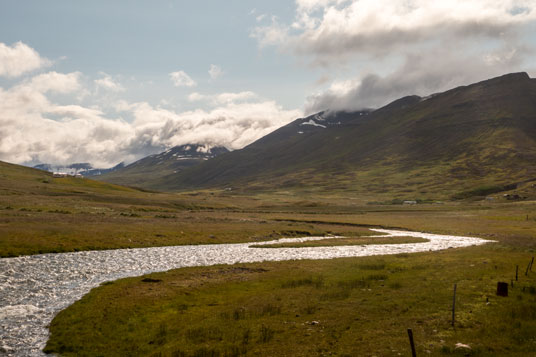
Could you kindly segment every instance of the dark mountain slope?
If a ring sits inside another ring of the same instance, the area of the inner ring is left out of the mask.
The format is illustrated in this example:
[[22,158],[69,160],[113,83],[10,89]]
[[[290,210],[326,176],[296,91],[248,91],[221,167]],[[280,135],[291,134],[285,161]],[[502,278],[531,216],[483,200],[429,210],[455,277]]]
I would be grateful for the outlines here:
[[321,113],[289,124],[244,148],[218,157],[189,169],[154,181],[153,187],[178,190],[195,188],[232,186],[239,189],[268,189],[287,188],[330,191],[339,190],[400,196],[446,196],[483,185],[511,183],[536,177],[536,81],[524,73],[516,73],[457,88],[425,98],[415,96],[405,97],[373,112],[343,113]]
[[158,188],[150,183],[163,177],[175,174],[185,169],[222,154],[229,151],[223,147],[215,147],[211,148],[200,145],[184,145],[171,148],[159,154],[149,156],[139,160],[125,167],[103,175],[97,176],[93,176],[92,179],[130,186],[135,186],[149,188]]

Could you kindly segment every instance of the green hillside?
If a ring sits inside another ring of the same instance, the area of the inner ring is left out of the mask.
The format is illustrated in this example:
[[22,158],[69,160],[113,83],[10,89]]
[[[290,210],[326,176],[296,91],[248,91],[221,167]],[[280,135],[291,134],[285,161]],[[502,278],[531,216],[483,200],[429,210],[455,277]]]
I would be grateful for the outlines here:
[[[398,198],[447,198],[481,188],[502,186],[536,178],[536,82],[524,73],[516,73],[457,88],[425,98],[414,96],[405,97],[373,112],[343,113],[321,113],[296,121],[237,151],[209,160],[189,169],[154,180],[150,186],[168,190],[179,190],[207,187],[230,187],[240,191],[286,189],[314,192],[353,192],[357,194],[377,196],[381,199]],[[304,127],[315,130],[303,131]],[[308,122],[315,125],[303,125]]]
[[78,177],[53,177],[52,173],[17,165],[0,162],[0,257],[55,252],[193,244],[212,244],[260,241],[283,237],[335,234],[352,237],[371,234],[367,229],[358,225],[341,225],[336,222],[331,223],[291,222],[281,219],[280,215],[273,217],[259,213],[267,210],[307,212],[311,211],[348,212],[348,208],[333,201],[324,207],[318,207],[318,203],[311,204],[300,197],[244,197],[225,191],[204,191],[181,193],[148,192]]

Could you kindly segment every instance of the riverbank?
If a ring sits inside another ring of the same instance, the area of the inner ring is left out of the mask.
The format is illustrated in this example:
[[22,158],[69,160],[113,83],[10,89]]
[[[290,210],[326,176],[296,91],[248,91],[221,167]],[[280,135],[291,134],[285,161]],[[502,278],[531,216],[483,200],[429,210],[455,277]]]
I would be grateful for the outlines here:
[[[418,355],[526,356],[534,352],[536,324],[536,271],[525,274],[525,269],[531,258],[531,254],[495,243],[481,246],[421,253],[328,260],[272,262],[182,269],[112,282],[95,289],[57,316],[51,325],[51,337],[45,351],[78,356],[102,355],[113,356],[136,355],[159,356],[236,356],[245,355],[268,356],[406,356],[411,354],[406,329],[412,327]],[[508,297],[499,297],[495,294],[498,281],[512,281]],[[457,284],[455,324],[452,328],[453,285]],[[515,265],[520,265],[519,281],[515,281]],[[458,343],[468,345],[471,349],[455,348]]]
[[[536,248],[536,242],[530,238],[536,236],[536,201],[510,201],[497,196],[492,200],[439,202],[429,199],[413,205],[369,203],[379,198],[359,195],[351,192],[337,192],[321,195],[314,192],[288,191],[242,194],[233,191],[221,190],[175,193],[150,192],[78,178],[55,178],[43,171],[0,163],[0,257],[66,252],[179,245],[237,243],[272,240],[283,237],[299,237],[317,235],[337,235],[351,237],[369,234],[366,229],[371,227],[401,229],[444,234],[477,236],[501,241],[508,245]],[[530,198],[535,194],[532,189],[522,194]],[[396,202],[383,197],[383,202]]]
[[[375,255],[400,254],[435,251],[452,248],[459,248],[488,243],[489,241],[471,237],[445,236],[405,231],[375,230],[380,236],[401,237],[403,242],[408,236],[423,238],[427,242],[413,243],[297,248],[255,248],[250,246],[254,243],[163,247],[40,255],[15,258],[0,259],[0,316],[3,320],[0,331],[3,341],[18,354],[30,355],[38,355],[47,338],[46,327],[54,315],[80,298],[101,283],[131,276],[139,276],[147,273],[185,267],[272,261],[305,260],[320,260],[351,257],[363,257]],[[324,237],[296,238],[295,240],[300,241],[324,239]],[[267,244],[278,244],[286,242],[291,239],[271,241]],[[60,348],[59,353],[70,352]]]

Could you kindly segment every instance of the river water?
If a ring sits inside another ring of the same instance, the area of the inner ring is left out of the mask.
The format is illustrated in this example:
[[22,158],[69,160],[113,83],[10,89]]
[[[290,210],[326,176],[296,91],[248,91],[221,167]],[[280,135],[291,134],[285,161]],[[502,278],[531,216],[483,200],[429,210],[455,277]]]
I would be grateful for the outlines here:
[[[42,350],[48,338],[48,325],[56,314],[76,301],[103,282],[150,273],[185,267],[255,262],[309,259],[325,259],[433,251],[451,248],[457,248],[483,244],[491,241],[472,237],[451,236],[392,230],[372,229],[386,236],[406,236],[426,238],[430,241],[422,243],[296,248],[252,248],[250,243],[162,247],[52,254],[46,254],[0,259],[0,355],[15,356],[44,356]],[[325,239],[325,237],[308,237],[283,239],[267,242],[256,242],[255,245]]]

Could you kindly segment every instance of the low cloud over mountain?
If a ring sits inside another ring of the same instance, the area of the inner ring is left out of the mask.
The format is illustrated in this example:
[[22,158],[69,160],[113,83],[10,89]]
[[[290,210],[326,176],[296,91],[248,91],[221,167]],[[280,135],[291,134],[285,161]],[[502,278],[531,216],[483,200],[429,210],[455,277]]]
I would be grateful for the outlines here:
[[378,107],[401,96],[411,94],[424,95],[524,68],[530,72],[536,70],[530,61],[535,45],[533,40],[528,40],[522,35],[534,30],[536,18],[536,2],[513,0],[504,1],[484,0],[449,1],[399,0],[297,0],[294,21],[286,24],[274,16],[271,23],[256,27],[251,34],[258,42],[261,47],[275,46],[285,52],[294,54],[314,66],[326,69],[322,82],[331,79],[331,85],[309,96],[305,107],[306,114],[328,109],[335,110],[355,110],[366,107]]
[[[106,73],[99,73],[99,77],[92,79],[79,72],[61,73],[46,70],[51,62],[44,59],[33,49],[21,42],[10,46],[0,43],[0,75],[12,78],[11,85],[0,89],[0,160],[18,163],[32,164],[43,163],[66,164],[74,162],[90,162],[97,167],[108,167],[123,161],[130,162],[177,145],[194,143],[226,147],[230,149],[240,148],[298,117],[301,113],[295,110],[285,110],[274,101],[261,98],[253,92],[233,93],[222,93],[210,96],[199,94],[200,98],[212,98],[204,109],[180,111],[143,102],[129,102],[113,96],[108,98],[110,93],[119,95],[126,90],[119,81]],[[105,100],[113,109],[99,105]],[[23,74],[41,71],[33,75]]]

